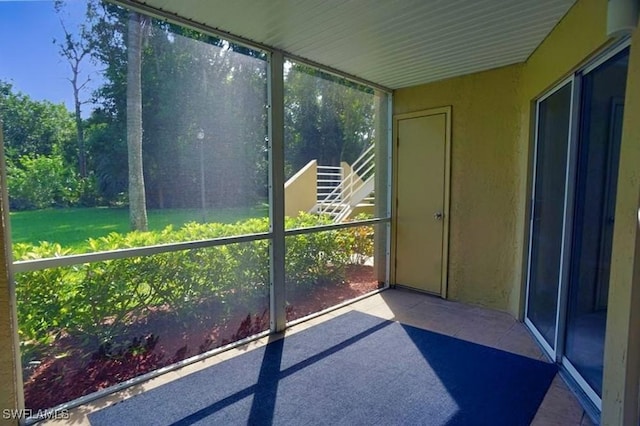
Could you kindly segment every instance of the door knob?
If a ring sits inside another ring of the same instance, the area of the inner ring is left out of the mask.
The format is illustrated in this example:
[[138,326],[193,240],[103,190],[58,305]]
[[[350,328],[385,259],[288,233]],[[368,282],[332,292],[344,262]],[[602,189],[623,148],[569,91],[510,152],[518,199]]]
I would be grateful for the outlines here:
[[441,220],[443,217],[443,213],[441,212],[435,212],[433,216],[435,220]]

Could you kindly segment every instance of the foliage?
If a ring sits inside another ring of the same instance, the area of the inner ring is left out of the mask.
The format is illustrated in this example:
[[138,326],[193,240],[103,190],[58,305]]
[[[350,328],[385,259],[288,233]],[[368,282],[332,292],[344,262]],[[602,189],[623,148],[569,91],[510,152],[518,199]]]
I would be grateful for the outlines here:
[[305,65],[292,63],[286,78],[285,91],[285,123],[286,139],[285,152],[287,178],[315,158],[320,165],[339,166],[341,161],[352,164],[361,153],[373,142],[374,116],[374,97],[370,89],[331,75]]
[[[206,206],[240,207],[251,205],[267,197],[267,163],[265,154],[266,118],[266,63],[264,55],[191,30],[149,18],[145,20],[140,76],[142,97],[142,150],[147,208],[193,208],[201,205],[201,191],[203,186]],[[91,36],[95,47],[92,53],[94,60],[104,64],[104,84],[95,92],[99,106],[89,119],[87,144],[102,196],[113,197],[128,190],[127,169],[127,74],[130,68],[126,43],[130,29],[127,24],[128,13],[124,8],[101,2]],[[197,139],[200,129],[205,137]]]
[[[136,198],[129,190],[129,161],[127,153],[127,104],[133,100],[127,93],[127,75],[135,69],[129,55],[140,59],[139,76],[141,99],[141,144],[143,171],[135,180],[143,181],[147,208],[246,207],[265,200],[268,194],[267,54],[189,29],[151,18],[143,19],[141,54],[135,56],[127,44],[129,11],[121,6],[98,0],[87,0],[85,20],[74,27],[66,27],[63,18],[64,2],[57,0],[54,4],[62,25],[62,35],[54,40],[54,47],[71,68],[70,80],[76,109],[72,114],[62,105],[35,101],[0,80],[0,114],[4,120],[6,152],[14,167],[21,167],[20,157],[62,157],[65,169],[89,180],[76,198],[78,205],[122,206]],[[342,160],[351,163],[374,139],[374,97],[372,90],[298,63],[289,63],[285,75],[285,173],[290,176],[311,160],[316,159],[323,165],[338,165]],[[91,79],[100,84],[92,94],[90,115],[83,117],[80,107],[89,102],[86,83]],[[100,76],[88,75],[82,69],[89,61],[101,68]]]
[[58,155],[62,157],[66,163],[74,162],[75,156],[73,143],[75,132],[75,123],[72,116],[62,104],[57,105],[47,101],[35,101],[25,94],[15,91],[11,84],[4,82],[0,79],[0,119],[2,123],[6,158],[16,164],[20,157],[26,156],[30,157]]
[[[230,311],[231,304],[249,306],[257,300],[266,298],[269,290],[269,244],[268,239],[203,248],[174,251],[141,257],[134,257],[19,273],[16,277],[20,339],[31,345],[46,344],[62,334],[80,337],[98,346],[123,333],[129,323],[153,310],[166,310],[180,316],[198,315],[194,307],[209,300],[218,301]],[[317,232],[286,237],[286,283],[289,295],[307,291],[310,286],[344,282],[345,267],[356,256],[353,247],[366,247],[367,243],[359,240],[370,236],[347,229]],[[189,223],[177,230],[170,226],[161,231],[151,232],[112,233],[105,237],[91,239],[87,242],[95,252],[186,241],[193,241],[268,232],[269,220],[263,217],[229,224],[211,223],[207,224]],[[67,255],[71,252],[58,245],[45,242],[38,245],[16,244],[13,249],[16,260],[29,260]],[[287,228],[295,228],[324,225],[330,222],[329,218],[304,214],[295,219],[287,218]]]
[[[322,231],[286,237],[285,248],[286,246],[285,263],[286,286],[289,293],[300,290],[304,291],[316,284],[325,284],[333,282],[342,282],[345,273],[344,268],[349,261],[351,251],[344,231]],[[303,228],[321,225],[328,225],[333,223],[330,216],[318,216],[310,214],[302,214],[294,218],[286,218],[285,229]]]
[[55,105],[47,101],[35,101],[23,93],[15,92],[10,84],[0,81],[0,117],[3,127],[10,202],[11,209],[18,210],[45,208],[50,206],[93,205],[98,202],[95,177],[90,176],[85,179],[79,179],[75,159],[77,150],[74,145],[75,124],[72,117],[63,105]]
[[[348,245],[352,248],[351,252],[353,257],[349,260],[357,264],[364,264],[369,259],[374,256],[374,236],[375,232],[373,226],[360,226],[358,227],[350,227],[345,230],[346,236],[348,239]],[[360,214],[353,219],[356,220],[363,220],[372,218],[368,215],[364,214]]]
[[61,156],[48,156],[40,155],[33,157],[23,156],[18,159],[18,167],[12,162],[8,162],[8,168],[7,173],[10,208],[17,210],[40,209],[55,206],[66,206],[78,204],[83,193],[91,188],[86,189],[73,170],[66,166]]

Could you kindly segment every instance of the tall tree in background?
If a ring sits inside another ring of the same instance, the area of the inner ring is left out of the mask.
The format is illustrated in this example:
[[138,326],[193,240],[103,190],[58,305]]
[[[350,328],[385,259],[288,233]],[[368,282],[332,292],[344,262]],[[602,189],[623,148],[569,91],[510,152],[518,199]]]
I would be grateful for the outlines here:
[[68,79],[72,86],[74,102],[74,110],[76,125],[77,148],[78,164],[78,173],[83,178],[87,177],[87,155],[85,143],[84,129],[84,125],[82,117],[82,104],[88,102],[82,99],[82,93],[91,80],[89,75],[82,75],[82,65],[85,60],[89,60],[91,55],[94,43],[91,34],[91,24],[95,16],[94,5],[90,2],[87,4],[86,21],[79,25],[78,33],[74,35],[67,28],[64,20],[61,15],[64,8],[64,2],[61,0],[55,0],[54,7],[59,16],[60,23],[64,34],[64,40],[54,40],[54,43],[58,46],[60,55],[66,59],[71,69],[71,77]]
[[133,230],[147,230],[148,223],[147,221],[146,200],[144,182],[142,148],[142,85],[141,81],[142,61],[142,32],[145,20],[136,12],[129,12],[127,43],[127,135],[129,178],[128,186],[129,190],[129,203],[130,225]]
[[302,64],[292,63],[286,77],[285,88],[285,128],[287,141],[285,146],[286,172],[287,176],[291,176],[311,160],[317,160],[320,165],[339,166],[342,161],[352,164],[363,151],[373,142],[374,106],[372,91],[367,88]]
[[96,16],[91,35],[95,42],[95,47],[92,53],[92,60],[104,66],[101,74],[102,83],[94,92],[94,109],[86,124],[86,138],[91,170],[95,175],[98,191],[108,205],[121,205],[127,199],[128,185],[127,148],[126,133],[126,97],[127,59],[126,38],[128,23],[128,11],[111,3],[96,2]]
[[[266,198],[268,165],[265,148],[266,122],[266,68],[262,54],[192,30],[149,18],[138,17],[138,25],[143,24],[142,33],[137,35],[139,56],[128,45],[133,34],[128,10],[106,2],[98,4],[92,36],[96,39],[93,59],[104,64],[104,82],[95,93],[97,106],[88,122],[87,137],[92,168],[95,172],[101,197],[117,205],[127,196],[133,214],[145,208],[199,208],[204,198],[207,208],[250,206]],[[286,77],[287,115],[286,173],[289,177],[312,159],[324,165],[339,165],[341,161],[352,163],[372,141],[373,96],[370,90],[296,63]],[[128,95],[135,85],[140,85],[141,95]],[[136,119],[135,104],[141,105],[141,118]],[[133,154],[141,152],[143,167]],[[139,73],[133,85],[128,81]],[[196,138],[200,129],[203,139]]]

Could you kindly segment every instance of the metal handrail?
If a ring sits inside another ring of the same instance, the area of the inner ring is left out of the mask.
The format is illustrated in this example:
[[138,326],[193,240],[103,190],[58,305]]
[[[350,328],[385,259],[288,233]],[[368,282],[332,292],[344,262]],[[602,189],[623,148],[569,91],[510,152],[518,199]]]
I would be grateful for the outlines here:
[[335,196],[336,183],[339,186],[343,179],[344,175],[343,167],[335,166],[322,166],[318,165],[316,191],[316,199],[318,203],[326,201],[330,197]]
[[[353,162],[350,173],[340,181],[339,185],[336,186],[331,193],[325,195],[322,203],[318,202],[317,212],[327,214],[334,215],[334,221],[338,222],[344,219],[348,215],[349,211],[354,205],[352,197],[373,179],[375,164],[375,153],[373,153],[374,145],[372,144]],[[320,167],[331,167],[335,169],[336,166],[317,166]]]

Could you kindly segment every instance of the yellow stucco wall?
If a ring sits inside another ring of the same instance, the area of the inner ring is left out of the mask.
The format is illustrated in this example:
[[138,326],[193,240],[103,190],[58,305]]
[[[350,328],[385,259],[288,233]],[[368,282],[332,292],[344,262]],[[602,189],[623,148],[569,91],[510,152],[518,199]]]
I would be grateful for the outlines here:
[[316,205],[317,197],[317,160],[312,160],[300,170],[285,183],[285,216],[292,217],[297,217],[300,212],[308,212]]
[[518,238],[516,234],[518,186],[514,176],[518,176],[519,102],[519,90],[522,66],[516,65],[421,86],[398,90],[394,94],[394,115],[444,106],[452,105],[451,181],[448,295],[451,299],[482,305],[501,310],[508,310],[512,291],[519,272],[515,269]]
[[[450,298],[469,303],[476,303],[522,315],[528,220],[527,215],[530,194],[532,147],[531,127],[535,99],[586,63],[611,43],[606,34],[607,0],[579,0],[524,64],[489,71],[425,85],[398,90],[394,96],[394,115],[446,105],[453,106],[451,202],[451,230],[449,260]],[[640,30],[636,29],[631,43],[618,186],[606,339],[602,424],[609,425],[638,424],[638,396],[640,377],[640,238],[638,212],[640,205],[640,64]]]
[[451,202],[451,231],[449,259],[449,296],[453,299],[503,310],[521,318],[524,295],[522,284],[526,242],[528,197],[530,185],[530,156],[532,151],[530,128],[533,100],[567,76],[607,43],[605,34],[606,0],[583,0],[578,1],[525,63],[396,91],[394,95],[394,115],[445,105],[453,106]]
[[607,4],[606,0],[579,0],[527,60],[523,77],[523,94],[525,102],[529,102],[587,61],[590,56],[607,41],[605,33],[606,25]]

